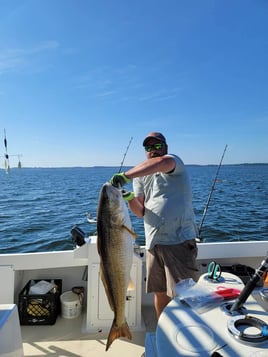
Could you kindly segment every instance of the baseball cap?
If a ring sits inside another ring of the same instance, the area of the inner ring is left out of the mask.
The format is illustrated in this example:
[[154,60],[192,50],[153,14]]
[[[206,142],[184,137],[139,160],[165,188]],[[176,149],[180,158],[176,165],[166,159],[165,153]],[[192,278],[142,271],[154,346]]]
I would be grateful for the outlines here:
[[164,136],[164,135],[159,132],[153,132],[149,134],[148,134],[144,140],[143,142],[143,146],[146,146],[147,142],[151,139],[156,139],[161,142],[165,144],[166,144],[166,140]]

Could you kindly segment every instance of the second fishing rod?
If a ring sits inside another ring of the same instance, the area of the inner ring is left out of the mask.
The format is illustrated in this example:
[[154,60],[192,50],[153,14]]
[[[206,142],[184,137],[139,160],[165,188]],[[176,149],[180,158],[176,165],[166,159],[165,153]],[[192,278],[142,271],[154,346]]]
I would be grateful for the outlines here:
[[205,206],[202,218],[198,230],[198,239],[201,243],[202,241],[201,233],[207,212],[211,199],[213,192],[215,188],[215,185],[217,181],[220,169],[221,168],[223,159],[225,155],[225,153],[227,149],[227,144],[226,144],[219,164],[217,169],[216,174],[211,187],[211,190],[210,190],[206,205]]

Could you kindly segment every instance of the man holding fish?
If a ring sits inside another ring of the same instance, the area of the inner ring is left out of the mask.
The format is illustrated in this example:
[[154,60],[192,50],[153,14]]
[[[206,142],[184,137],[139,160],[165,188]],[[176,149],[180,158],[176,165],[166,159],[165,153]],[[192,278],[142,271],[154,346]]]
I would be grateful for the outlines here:
[[147,159],[124,173],[117,173],[109,180],[114,187],[121,188],[133,179],[133,192],[122,190],[123,197],[127,201],[132,212],[138,217],[143,217],[146,243],[146,257],[147,275],[146,286],[147,292],[154,292],[154,302],[157,318],[174,295],[174,285],[183,279],[192,278],[196,281],[200,278],[196,261],[197,253],[196,241],[197,231],[192,203],[192,193],[189,178],[183,162],[178,156],[168,153],[168,146],[164,135],[158,132],[152,132],[146,136],[143,142]]

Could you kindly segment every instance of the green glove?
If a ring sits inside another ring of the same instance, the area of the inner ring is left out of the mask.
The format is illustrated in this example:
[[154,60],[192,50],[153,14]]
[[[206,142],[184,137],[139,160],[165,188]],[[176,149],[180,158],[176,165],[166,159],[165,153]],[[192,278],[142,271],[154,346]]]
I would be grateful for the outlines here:
[[124,186],[126,184],[130,182],[130,179],[126,177],[125,173],[116,173],[118,174],[114,174],[110,180],[110,183],[115,187],[120,188]]
[[122,195],[125,201],[128,201],[126,202],[133,200],[135,196],[134,197],[134,192],[129,191],[125,190],[122,190]]

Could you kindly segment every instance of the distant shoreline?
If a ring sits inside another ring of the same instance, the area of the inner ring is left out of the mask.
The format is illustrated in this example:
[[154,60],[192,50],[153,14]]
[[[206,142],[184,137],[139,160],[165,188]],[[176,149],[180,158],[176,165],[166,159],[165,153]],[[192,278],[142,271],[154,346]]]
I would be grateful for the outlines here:
[[[12,167],[9,169],[13,170],[17,170],[34,169],[84,169],[101,168],[105,169],[110,168],[118,169],[118,166],[104,166],[102,165],[98,166],[94,165],[96,166],[76,166],[68,167],[70,166],[46,167],[24,167],[20,168],[16,167]],[[224,164],[220,165],[223,167],[224,166],[228,167],[233,166],[267,166],[268,164],[268,163],[242,163],[238,164]],[[218,164],[185,164],[186,167],[213,167],[218,166]],[[134,166],[124,166],[125,170],[126,169],[133,167]],[[0,170],[6,171],[5,170],[5,168],[0,168]]]

